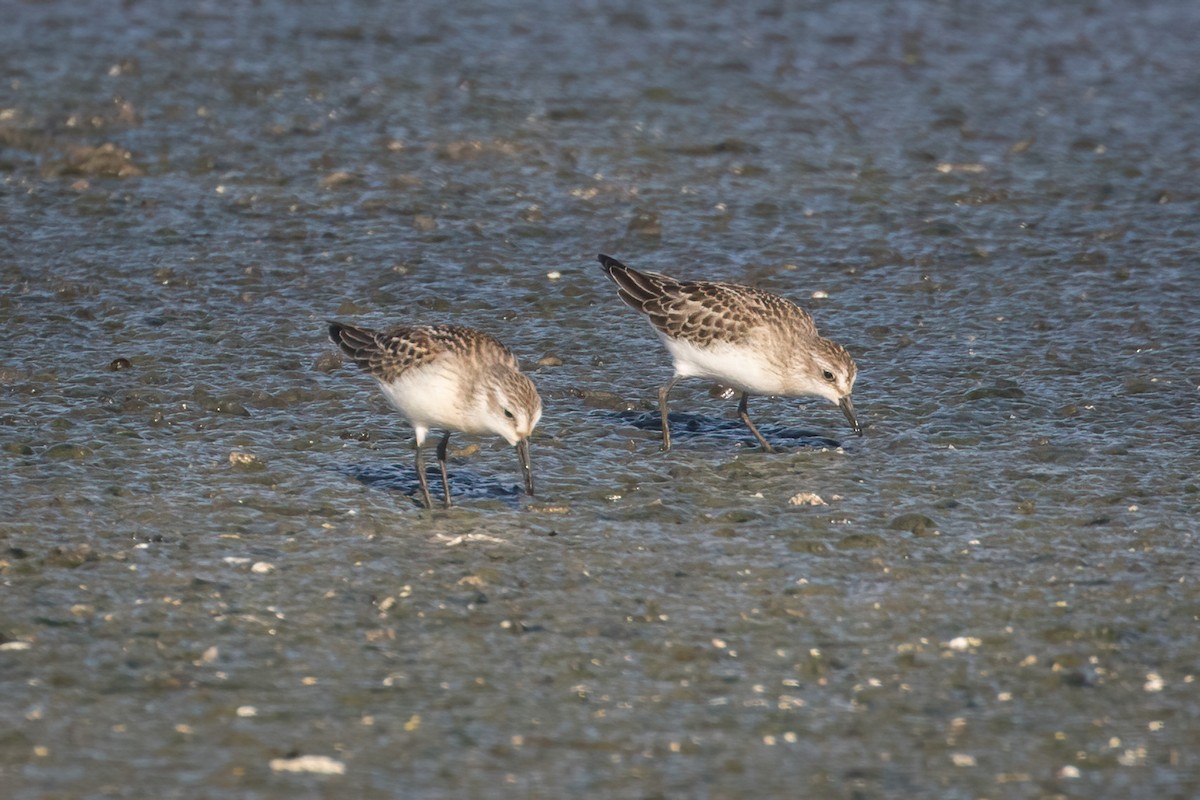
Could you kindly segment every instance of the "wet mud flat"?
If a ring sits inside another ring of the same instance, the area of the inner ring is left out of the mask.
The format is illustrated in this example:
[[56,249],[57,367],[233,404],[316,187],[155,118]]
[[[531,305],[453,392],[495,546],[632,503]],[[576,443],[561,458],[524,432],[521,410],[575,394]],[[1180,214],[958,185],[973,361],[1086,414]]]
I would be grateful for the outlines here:
[[[1200,15],[1192,3],[1109,3],[997,12],[926,3],[816,7],[668,3],[627,10],[591,4],[140,6],[22,4],[0,36],[0,323],[0,784],[6,797],[843,797],[1189,797],[1198,794],[1196,662],[1200,290],[1195,287],[1197,93],[1190,71]],[[854,401],[867,435],[851,437],[837,408],[812,401],[754,398],[754,421],[781,453],[762,454],[719,390],[688,380],[671,393],[673,450],[661,454],[655,393],[671,371],[653,331],[615,298],[594,257],[601,251],[668,274],[745,282],[797,300],[860,364]],[[492,332],[516,351],[546,403],[531,449],[539,495],[524,499],[511,448],[483,438],[454,437],[449,462],[457,508],[431,514],[417,507],[410,432],[365,378],[339,361],[324,336],[330,318],[374,324],[457,322]]]

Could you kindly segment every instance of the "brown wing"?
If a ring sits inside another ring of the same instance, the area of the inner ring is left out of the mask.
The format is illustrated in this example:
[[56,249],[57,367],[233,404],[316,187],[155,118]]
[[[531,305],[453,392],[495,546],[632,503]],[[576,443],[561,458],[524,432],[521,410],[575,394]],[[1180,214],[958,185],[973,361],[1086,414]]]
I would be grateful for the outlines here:
[[384,331],[376,331],[338,322],[330,322],[329,327],[330,339],[354,362],[373,376],[385,381],[393,380],[408,370],[421,367],[447,355],[489,354],[493,359],[499,357],[517,368],[517,361],[510,351],[494,337],[480,331],[460,326],[397,326]]
[[489,334],[479,330],[462,326],[450,325],[426,326],[418,329],[425,333],[434,349],[439,352],[449,353],[471,359],[478,364],[506,364],[515,370],[520,371],[518,359],[510,350],[497,339]]
[[421,328],[401,326],[380,332],[343,323],[333,322],[329,326],[330,339],[354,362],[373,376],[383,380],[392,380],[408,370],[428,363],[437,357],[442,348]]
[[703,347],[718,342],[738,343],[746,340],[754,330],[763,326],[781,326],[803,336],[816,336],[816,327],[808,313],[784,298],[750,287],[733,284],[703,281],[680,281],[661,274],[639,272],[601,254],[600,262],[611,280],[617,285],[619,295],[624,302],[645,314],[657,330],[672,338],[684,339]]

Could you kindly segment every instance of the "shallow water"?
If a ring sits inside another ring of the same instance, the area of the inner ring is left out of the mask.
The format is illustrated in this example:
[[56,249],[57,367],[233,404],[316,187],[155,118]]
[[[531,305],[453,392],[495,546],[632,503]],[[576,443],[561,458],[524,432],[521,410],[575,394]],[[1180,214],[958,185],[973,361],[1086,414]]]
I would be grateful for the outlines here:
[[[1200,794],[1197,555],[1200,299],[1196,270],[1200,9],[1190,2],[1057,4],[1026,11],[916,1],[890,4],[300,3],[21,4],[0,32],[0,322],[0,781],[6,797],[746,797],[1189,797]],[[750,412],[781,454],[759,454],[728,401],[695,380],[673,392],[674,450],[659,454],[654,397],[670,366],[651,329],[618,301],[594,260],[601,251],[641,268],[751,283],[799,300],[860,362],[854,399],[867,435],[853,438],[833,405],[756,397]],[[455,321],[492,331],[519,353],[546,400],[531,451],[540,496],[524,501],[512,448],[456,435],[450,473],[459,507],[433,516],[416,508],[410,433],[367,378],[334,359],[323,328],[330,317],[371,323]],[[334,758],[344,775],[288,772],[296,754]],[[789,505],[803,491],[828,505]]]

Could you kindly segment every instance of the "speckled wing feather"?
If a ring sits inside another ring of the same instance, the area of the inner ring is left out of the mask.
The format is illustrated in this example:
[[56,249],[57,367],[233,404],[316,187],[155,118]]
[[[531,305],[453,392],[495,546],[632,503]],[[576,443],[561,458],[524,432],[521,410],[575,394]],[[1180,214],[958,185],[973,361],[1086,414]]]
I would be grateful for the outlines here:
[[424,326],[399,326],[383,331],[375,331],[343,323],[331,322],[329,326],[330,339],[353,361],[372,375],[384,381],[391,381],[409,370],[424,366],[447,354],[469,358],[474,355],[489,355],[495,360],[510,364],[514,369],[518,368],[517,360],[507,348],[492,336],[477,330],[454,325]]
[[640,272],[602,254],[599,261],[618,288],[618,294],[624,302],[645,314],[657,330],[672,338],[683,339],[702,347],[721,342],[743,343],[753,330],[765,325],[776,326],[802,336],[817,336],[816,327],[808,313],[791,302],[772,294],[746,286],[704,281],[680,281],[661,274]]

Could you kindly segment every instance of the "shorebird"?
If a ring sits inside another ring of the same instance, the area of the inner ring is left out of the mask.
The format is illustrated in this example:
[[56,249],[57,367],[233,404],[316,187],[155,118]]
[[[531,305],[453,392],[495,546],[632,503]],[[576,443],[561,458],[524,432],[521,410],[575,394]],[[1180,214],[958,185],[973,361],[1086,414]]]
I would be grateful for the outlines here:
[[502,343],[487,333],[458,325],[398,326],[379,332],[344,323],[330,322],[329,337],[353,361],[375,378],[391,405],[412,424],[415,436],[416,468],[425,506],[433,507],[421,448],[430,429],[444,430],[436,451],[444,489],[444,507],[450,508],[451,499],[446,462],[448,440],[452,432],[499,435],[517,449],[527,494],[533,495],[534,489],[527,442],[542,413],[541,401],[533,382],[521,372],[517,359]]
[[856,364],[843,346],[820,336],[810,314],[790,301],[759,289],[730,283],[705,281],[683,281],[662,274],[637,271],[602,253],[598,258],[609,278],[616,284],[621,300],[646,316],[674,360],[674,376],[658,390],[664,452],[671,447],[667,405],[669,393],[682,377],[704,377],[741,391],[737,414],[767,453],[774,450],[749,418],[747,407],[749,395],[822,396],[840,407],[854,432],[862,434],[850,396],[856,377]]

